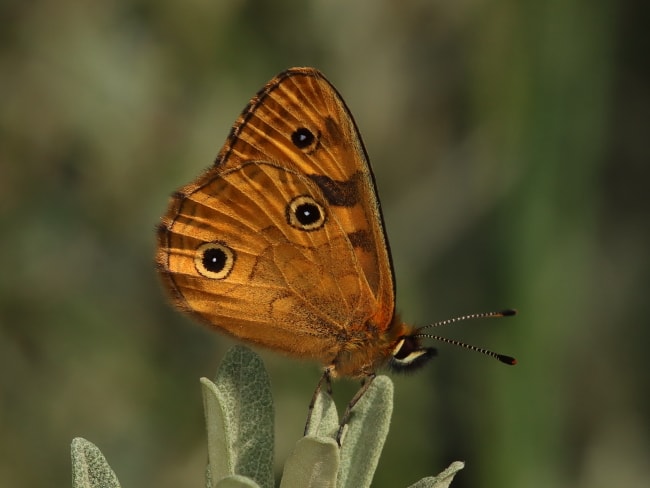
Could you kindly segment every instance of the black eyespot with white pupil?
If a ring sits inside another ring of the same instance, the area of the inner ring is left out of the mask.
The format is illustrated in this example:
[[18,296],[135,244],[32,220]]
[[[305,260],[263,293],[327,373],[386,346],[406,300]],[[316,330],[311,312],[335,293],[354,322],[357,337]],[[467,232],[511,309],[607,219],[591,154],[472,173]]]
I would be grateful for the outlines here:
[[194,262],[196,270],[203,276],[209,278],[218,280],[226,278],[230,273],[234,266],[235,258],[235,254],[233,250],[219,242],[209,242],[201,245],[196,251]]
[[324,208],[315,200],[309,196],[300,196],[293,199],[287,207],[287,221],[291,226],[301,230],[310,231],[316,230],[322,227],[326,220],[326,214]]
[[306,128],[302,127],[297,129],[292,133],[291,138],[292,141],[295,146],[300,149],[308,149],[315,145],[316,141],[316,138],[313,132]]

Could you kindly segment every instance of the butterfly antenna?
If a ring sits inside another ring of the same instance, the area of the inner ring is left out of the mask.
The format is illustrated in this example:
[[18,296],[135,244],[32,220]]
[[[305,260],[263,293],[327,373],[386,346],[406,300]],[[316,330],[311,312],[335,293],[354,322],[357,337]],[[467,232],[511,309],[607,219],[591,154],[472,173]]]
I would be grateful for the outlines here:
[[[432,334],[425,334],[418,332],[413,337],[425,338],[429,338],[457,346],[480,353],[498,360],[506,364],[513,365],[517,364],[517,360],[513,357],[494,352],[488,349],[464,343],[463,342]],[[453,318],[437,322],[420,328],[419,331],[426,329],[449,325],[458,322],[472,319],[491,318],[498,318],[516,315],[517,311],[513,309],[508,309],[496,312],[488,312],[472,314]]]

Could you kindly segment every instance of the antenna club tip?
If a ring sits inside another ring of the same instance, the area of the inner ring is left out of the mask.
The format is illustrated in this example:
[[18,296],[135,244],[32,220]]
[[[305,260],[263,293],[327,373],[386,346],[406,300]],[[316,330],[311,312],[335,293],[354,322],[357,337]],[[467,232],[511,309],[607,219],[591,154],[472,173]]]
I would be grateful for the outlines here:
[[499,354],[497,354],[496,358],[503,363],[510,365],[515,365],[517,364],[517,360],[513,357],[505,355]]
[[500,315],[505,317],[508,316],[513,316],[517,314],[518,313],[516,309],[507,309],[500,312]]

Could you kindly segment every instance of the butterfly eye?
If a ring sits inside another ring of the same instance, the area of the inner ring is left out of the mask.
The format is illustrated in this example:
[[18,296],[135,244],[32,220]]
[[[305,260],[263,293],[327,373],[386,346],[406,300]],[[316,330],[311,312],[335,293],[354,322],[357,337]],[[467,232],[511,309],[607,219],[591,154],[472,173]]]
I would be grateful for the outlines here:
[[292,133],[291,138],[294,145],[298,148],[302,150],[309,149],[314,147],[317,141],[315,135],[307,128],[302,127],[297,129]]
[[218,242],[203,243],[197,250],[194,261],[197,271],[202,275],[208,278],[219,280],[227,277],[233,268],[235,260],[235,255],[233,250]]
[[390,368],[394,371],[400,372],[407,371],[413,371],[423,365],[436,354],[435,348],[423,347],[421,346],[418,338],[411,335],[403,337],[397,344],[392,352],[392,356],[389,363]]
[[291,201],[287,208],[287,220],[290,225],[298,229],[309,231],[317,230],[323,226],[326,220],[326,216],[324,208],[310,196],[299,196]]

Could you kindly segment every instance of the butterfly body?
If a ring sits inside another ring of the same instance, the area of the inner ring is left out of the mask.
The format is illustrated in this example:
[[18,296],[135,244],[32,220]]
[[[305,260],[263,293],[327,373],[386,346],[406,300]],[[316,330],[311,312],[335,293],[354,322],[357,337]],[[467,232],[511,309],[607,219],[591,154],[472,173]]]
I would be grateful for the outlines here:
[[367,376],[386,363],[398,368],[416,366],[432,355],[433,349],[421,347],[413,329],[395,316],[395,291],[391,261],[373,177],[358,130],[342,98],[320,72],[311,68],[292,68],[274,78],[253,98],[234,126],[214,165],[195,181],[175,192],[158,230],[157,268],[176,305],[208,325],[239,339],[295,357],[316,360],[328,368],[330,376]]

